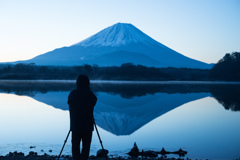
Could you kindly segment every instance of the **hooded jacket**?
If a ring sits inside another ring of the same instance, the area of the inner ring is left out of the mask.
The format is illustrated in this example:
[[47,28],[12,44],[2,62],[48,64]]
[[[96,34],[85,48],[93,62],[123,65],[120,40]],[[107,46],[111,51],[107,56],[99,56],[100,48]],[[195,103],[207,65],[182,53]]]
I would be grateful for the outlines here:
[[68,97],[68,102],[70,114],[70,130],[75,132],[84,133],[88,133],[92,131],[93,131],[93,126],[94,120],[93,113],[94,105],[95,107],[97,101],[97,97],[94,94],[90,89],[91,88],[81,88],[79,87],[71,91]]

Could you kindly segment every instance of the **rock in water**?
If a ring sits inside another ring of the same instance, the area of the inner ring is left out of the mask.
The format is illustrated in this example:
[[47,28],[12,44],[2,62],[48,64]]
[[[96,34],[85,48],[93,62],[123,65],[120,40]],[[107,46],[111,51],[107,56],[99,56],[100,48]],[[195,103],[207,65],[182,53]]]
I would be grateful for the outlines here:
[[159,154],[164,155],[171,153],[167,151],[163,148],[162,149],[159,153]]
[[138,157],[140,154],[138,147],[135,141],[134,144],[134,145],[130,152],[128,153],[126,153],[132,157]]
[[108,150],[104,149],[105,150],[101,149],[97,151],[97,157],[106,157],[109,152]]
[[187,151],[185,151],[180,148],[178,151],[172,152],[173,154],[177,154],[181,157],[182,155],[184,157],[187,153]]

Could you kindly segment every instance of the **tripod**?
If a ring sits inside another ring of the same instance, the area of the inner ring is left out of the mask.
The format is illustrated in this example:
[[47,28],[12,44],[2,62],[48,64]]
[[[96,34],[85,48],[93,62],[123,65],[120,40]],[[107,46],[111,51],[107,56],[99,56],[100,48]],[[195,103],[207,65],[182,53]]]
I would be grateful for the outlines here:
[[62,148],[60,153],[58,157],[58,160],[59,160],[61,155],[66,143],[68,138],[71,131],[69,129],[69,131],[65,140]]
[[[105,150],[103,146],[102,141],[99,134],[95,121],[93,122],[95,123],[93,123],[95,127],[99,140],[102,148],[105,153]],[[69,131],[65,140],[62,148],[58,157],[58,160],[59,160],[61,155],[66,143],[68,138],[71,131],[69,129]],[[107,155],[104,156],[106,156],[106,160],[107,160]]]
[[[103,152],[105,152],[105,150],[102,143],[98,130],[94,119],[94,125],[99,139],[101,146],[103,150]],[[108,159],[107,156],[108,155],[104,153],[105,156],[106,156],[106,160]]]
[[99,140],[102,148],[104,151],[104,148],[100,137],[95,121],[94,124]]

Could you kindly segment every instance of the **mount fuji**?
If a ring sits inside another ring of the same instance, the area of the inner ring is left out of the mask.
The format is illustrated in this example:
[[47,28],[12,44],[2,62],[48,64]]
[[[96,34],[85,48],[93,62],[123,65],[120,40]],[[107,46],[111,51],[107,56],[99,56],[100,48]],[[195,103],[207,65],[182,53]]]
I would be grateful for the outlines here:
[[23,61],[18,61],[18,63],[34,63],[37,65],[48,65],[65,66],[86,65],[84,64],[103,66],[119,66],[124,63],[131,63],[137,65],[142,65],[152,67],[159,67],[196,68],[207,69],[212,67],[212,65],[189,58],[175,51],[160,43],[153,39],[131,24],[121,23],[117,23],[80,42],[75,44],[68,47],[62,47],[35,57],[29,60]]

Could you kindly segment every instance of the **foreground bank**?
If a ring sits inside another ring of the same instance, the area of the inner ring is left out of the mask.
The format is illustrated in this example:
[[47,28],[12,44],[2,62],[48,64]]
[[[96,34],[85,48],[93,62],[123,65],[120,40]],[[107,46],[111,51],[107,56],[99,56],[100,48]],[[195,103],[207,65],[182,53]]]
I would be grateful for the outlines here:
[[[28,155],[24,155],[24,153],[20,152],[8,152],[10,153],[4,156],[0,156],[0,160],[58,160],[58,156],[56,155],[49,155],[45,153],[44,155],[39,155],[35,152],[29,152],[29,154]],[[157,157],[153,158],[145,157],[138,158],[128,157],[124,157],[118,156],[120,157],[108,157],[107,160],[135,160],[140,159],[147,160],[151,159],[162,160],[192,160],[188,158],[169,158],[165,156]],[[89,160],[106,160],[106,157],[89,156]],[[72,157],[69,155],[64,155],[60,157],[59,160],[72,160]],[[240,157],[239,159],[236,160],[240,160]]]

